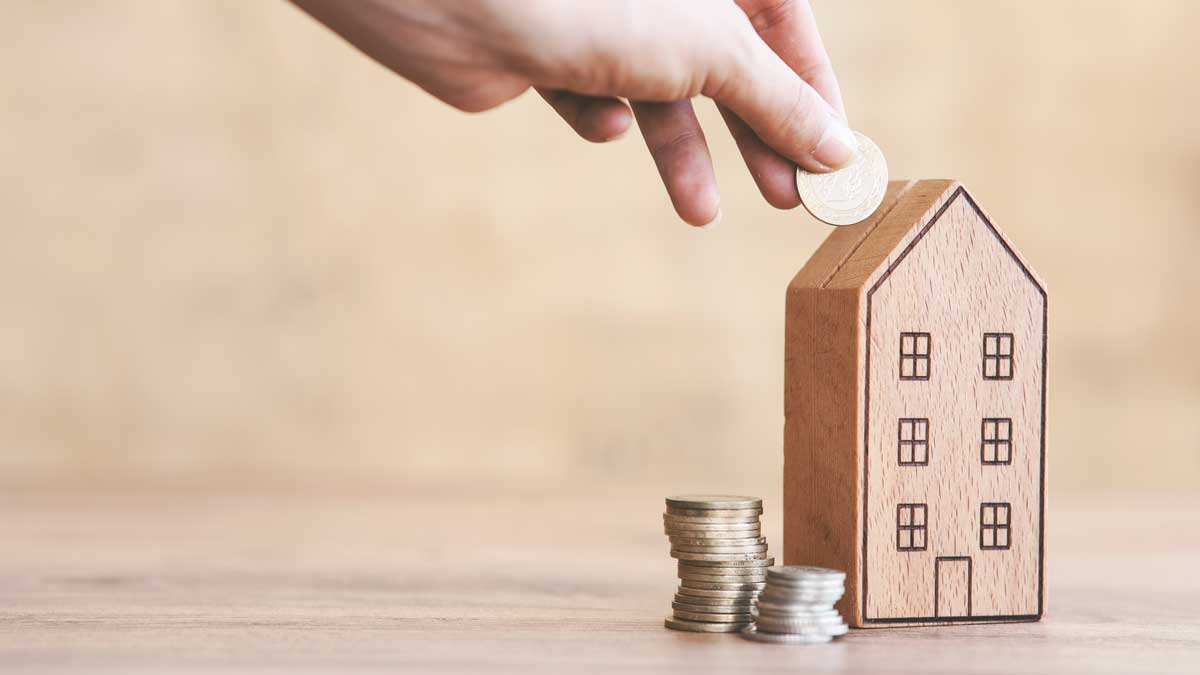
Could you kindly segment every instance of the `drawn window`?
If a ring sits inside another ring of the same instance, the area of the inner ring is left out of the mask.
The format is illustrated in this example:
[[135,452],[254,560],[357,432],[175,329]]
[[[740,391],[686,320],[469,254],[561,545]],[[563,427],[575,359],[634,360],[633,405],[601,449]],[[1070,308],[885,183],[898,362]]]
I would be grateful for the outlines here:
[[989,380],[1013,380],[1013,333],[985,333],[983,345],[983,378]]
[[929,380],[930,364],[931,341],[930,334],[926,332],[902,332],[900,339],[900,380]]
[[1009,503],[982,503],[981,511],[980,548],[986,550],[1005,550],[1010,548],[1011,541],[1010,534],[1010,513],[1011,509]]
[[1012,422],[1010,418],[984,418],[982,422],[981,439],[981,462],[986,465],[1006,465],[1012,463],[1011,448],[1011,434]]
[[925,551],[927,546],[927,504],[899,504],[897,508],[897,550],[902,551]]
[[903,418],[899,420],[898,435],[898,464],[903,465],[927,465],[929,452],[928,437],[928,418]]

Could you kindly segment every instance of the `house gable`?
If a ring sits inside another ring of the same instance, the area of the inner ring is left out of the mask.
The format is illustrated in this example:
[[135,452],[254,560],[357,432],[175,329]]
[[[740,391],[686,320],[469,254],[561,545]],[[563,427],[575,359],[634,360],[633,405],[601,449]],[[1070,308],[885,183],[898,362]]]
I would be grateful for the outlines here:
[[[870,258],[875,267],[868,275],[841,269],[867,288],[863,311],[862,449],[862,605],[864,622],[922,623],[1032,619],[1041,615],[1043,567],[1045,352],[1045,294],[1042,286],[961,186],[948,186],[928,217],[912,222],[905,231],[879,233],[893,248]],[[967,560],[972,578],[956,582],[965,588],[966,608],[951,616],[938,616],[938,560]],[[980,461],[981,427],[985,419],[1006,419],[1016,457],[1005,466]],[[897,422],[920,418],[928,465],[917,468],[896,460]],[[1018,354],[1005,380],[984,377],[984,340],[992,332],[1007,334],[1008,348]],[[1004,531],[1005,550],[982,546],[979,511],[983,503],[1000,504],[1015,522]],[[928,520],[922,522],[920,550],[901,550],[897,504],[918,504]],[[923,355],[906,357],[903,340],[919,336]]]

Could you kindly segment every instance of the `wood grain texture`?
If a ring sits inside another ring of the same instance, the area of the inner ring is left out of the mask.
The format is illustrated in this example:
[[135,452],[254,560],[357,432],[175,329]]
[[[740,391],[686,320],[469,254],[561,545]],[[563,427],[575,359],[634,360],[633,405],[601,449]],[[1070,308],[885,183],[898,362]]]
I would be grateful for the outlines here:
[[[677,581],[661,528],[662,495],[688,486],[596,484],[498,486],[494,484],[401,488],[389,495],[258,494],[0,495],[0,672],[20,673],[286,672],[291,673],[401,672],[406,673],[718,673],[722,672],[919,673],[1196,673],[1200,651],[1199,534],[1193,524],[1200,498],[1126,495],[1055,500],[1054,610],[1040,623],[855,631],[833,644],[801,649],[749,643],[732,636],[683,634],[662,628]],[[778,493],[765,492],[764,532],[772,545],[779,541],[781,508]]]
[[846,233],[836,231],[788,287],[785,392],[785,555],[787,562],[829,565],[848,571],[848,592],[840,607],[854,626],[1037,620],[1044,609],[1045,351],[1047,302],[1043,284],[965,190],[952,180],[893,184],[877,215]]

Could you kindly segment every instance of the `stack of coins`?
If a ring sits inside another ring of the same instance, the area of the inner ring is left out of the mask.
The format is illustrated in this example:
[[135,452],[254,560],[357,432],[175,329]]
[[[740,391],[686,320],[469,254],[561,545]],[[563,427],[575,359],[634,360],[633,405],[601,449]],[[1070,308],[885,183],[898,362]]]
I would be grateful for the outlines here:
[[751,624],[754,599],[766,581],[766,569],[775,562],[767,553],[766,539],[761,535],[760,516],[762,512],[761,498],[715,495],[684,495],[667,498],[663,525],[671,543],[670,555],[677,559],[680,584],[672,604],[674,611],[665,621],[667,628],[697,632],[737,632]]
[[800,566],[780,566],[768,570],[766,585],[758,597],[754,623],[743,630],[743,637],[761,642],[806,644],[828,642],[834,637],[846,634],[848,628],[833,605],[840,599],[844,592],[845,572],[818,567]]

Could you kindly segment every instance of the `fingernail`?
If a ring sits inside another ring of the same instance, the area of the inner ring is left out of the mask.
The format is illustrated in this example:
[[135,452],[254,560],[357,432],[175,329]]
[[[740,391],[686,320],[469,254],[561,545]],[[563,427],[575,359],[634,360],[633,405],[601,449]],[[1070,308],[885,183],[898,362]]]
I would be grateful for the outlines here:
[[858,155],[858,145],[857,140],[850,128],[838,119],[831,119],[829,123],[812,153],[813,158],[830,169],[838,169],[850,164]]
[[723,216],[722,210],[718,207],[717,213],[713,219],[706,224],[698,226],[698,229],[702,229],[711,230],[716,228],[722,220]]

